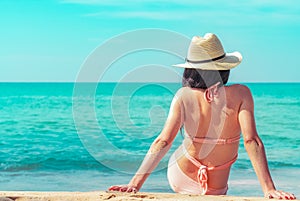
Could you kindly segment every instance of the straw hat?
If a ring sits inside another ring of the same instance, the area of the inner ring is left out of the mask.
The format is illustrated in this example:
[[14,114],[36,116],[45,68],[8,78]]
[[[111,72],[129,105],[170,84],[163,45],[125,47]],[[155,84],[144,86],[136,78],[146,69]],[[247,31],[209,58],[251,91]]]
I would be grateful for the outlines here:
[[195,36],[193,37],[189,47],[187,56],[185,64],[180,64],[172,65],[176,67],[189,68],[207,70],[228,70],[233,68],[237,66],[242,60],[242,55],[238,52],[229,53],[225,53],[222,45],[220,41],[216,35],[211,33],[207,33],[204,37]]

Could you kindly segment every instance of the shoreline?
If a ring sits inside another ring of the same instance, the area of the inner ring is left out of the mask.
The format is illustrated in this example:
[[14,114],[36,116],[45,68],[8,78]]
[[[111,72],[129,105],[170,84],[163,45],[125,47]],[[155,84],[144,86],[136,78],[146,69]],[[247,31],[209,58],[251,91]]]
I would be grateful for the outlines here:
[[[208,196],[190,195],[186,195],[171,193],[149,193],[139,192],[135,194],[131,193],[111,192],[102,191],[86,192],[46,192],[24,191],[0,191],[0,201],[74,201],[72,200],[80,201],[98,201],[102,200],[119,201],[133,201],[138,200],[149,201],[156,200],[169,201],[173,200],[184,201],[191,201],[196,199],[199,201],[265,201],[266,199],[262,197],[223,196]],[[276,200],[275,198],[271,200]]]

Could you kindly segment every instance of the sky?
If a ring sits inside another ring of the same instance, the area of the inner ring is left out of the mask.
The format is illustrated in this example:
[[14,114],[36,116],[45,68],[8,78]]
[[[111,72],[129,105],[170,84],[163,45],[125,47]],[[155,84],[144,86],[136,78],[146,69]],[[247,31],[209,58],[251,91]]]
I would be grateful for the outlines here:
[[[183,35],[190,39],[195,35],[203,36],[207,32],[215,33],[220,39],[226,52],[239,51],[243,56],[243,62],[236,68],[231,71],[230,82],[300,82],[300,64],[299,59],[300,47],[300,2],[296,0],[256,0],[250,1],[233,0],[229,1],[221,0],[207,1],[191,0],[76,0],[0,0],[0,82],[75,82],[81,72],[84,63],[95,50],[107,42],[129,32],[146,29],[153,29],[169,31]],[[130,72],[135,71],[136,65],[149,67],[144,71],[140,71],[136,75],[122,80],[131,81],[178,81],[178,76],[168,76],[167,66],[174,71],[171,65],[175,62],[183,62],[183,58],[159,51],[144,50],[139,52],[124,55],[113,63],[99,80],[104,81],[119,81]],[[142,36],[138,36],[137,41],[144,40]],[[156,65],[164,65],[161,71]],[[175,70],[180,76],[181,70]],[[103,52],[104,57],[109,53]],[[150,67],[155,63],[156,67]]]

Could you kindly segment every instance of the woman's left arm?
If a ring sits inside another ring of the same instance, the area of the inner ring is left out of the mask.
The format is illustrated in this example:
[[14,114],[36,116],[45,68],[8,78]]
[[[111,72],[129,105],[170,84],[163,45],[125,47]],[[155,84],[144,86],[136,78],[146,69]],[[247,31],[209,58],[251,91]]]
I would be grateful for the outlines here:
[[129,183],[128,185],[118,185],[112,186],[108,189],[111,191],[134,192],[137,192],[142,186],[145,181],[151,173],[156,167],[168,151],[181,126],[183,123],[183,115],[181,99],[178,92],[173,99],[172,104],[171,104],[168,117],[163,129],[159,136],[154,140],[140,167]]

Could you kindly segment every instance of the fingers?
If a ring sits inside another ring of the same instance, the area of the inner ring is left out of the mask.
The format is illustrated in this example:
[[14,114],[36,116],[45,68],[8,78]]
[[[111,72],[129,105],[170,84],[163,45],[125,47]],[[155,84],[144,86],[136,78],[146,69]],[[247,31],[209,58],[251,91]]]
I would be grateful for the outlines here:
[[296,198],[293,194],[286,192],[275,190],[274,191],[268,192],[268,193],[266,197],[270,199],[273,198],[278,199],[282,199],[291,200],[296,199]]
[[131,192],[136,193],[137,191],[138,190],[134,187],[129,187],[126,192]]
[[297,198],[292,194],[287,192],[280,191],[277,191],[280,196],[280,199],[283,199],[292,200]]
[[114,186],[112,186],[107,190],[112,191],[119,191],[122,186],[118,185]]
[[283,192],[286,199],[292,200],[296,199],[295,195],[291,193],[285,192]]
[[281,194],[284,198],[289,200],[292,199],[291,195],[288,193],[282,191],[280,192]]
[[117,185],[113,186],[110,186],[112,187],[108,188],[109,191],[113,191],[126,192],[131,192],[136,193],[137,191],[138,190],[134,187],[132,187],[124,185]]

